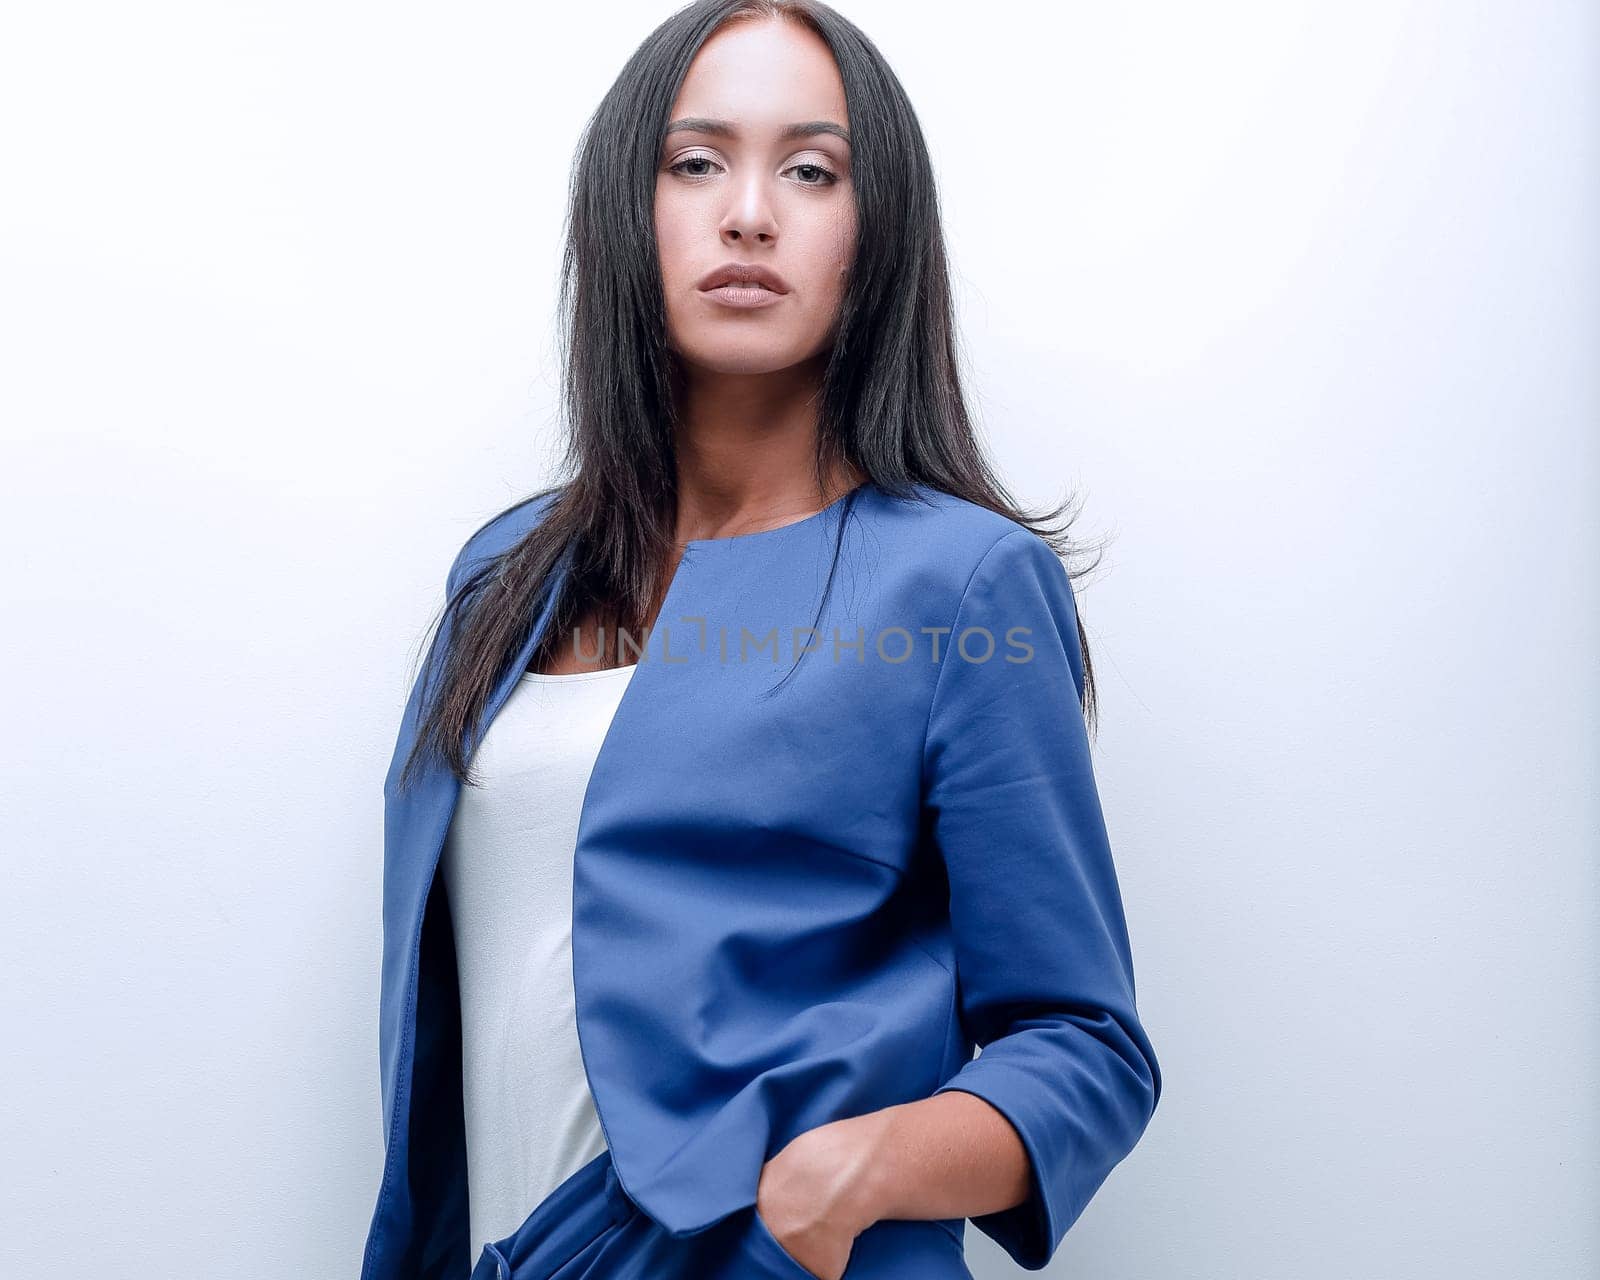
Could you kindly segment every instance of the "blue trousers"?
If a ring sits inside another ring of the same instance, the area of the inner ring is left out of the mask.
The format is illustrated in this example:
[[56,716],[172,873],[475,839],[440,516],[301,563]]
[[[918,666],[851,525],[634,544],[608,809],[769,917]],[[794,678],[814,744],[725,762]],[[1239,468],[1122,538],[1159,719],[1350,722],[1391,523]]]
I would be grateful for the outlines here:
[[[779,1244],[752,1205],[694,1236],[674,1239],[641,1212],[623,1193],[606,1150],[602,1152],[559,1185],[509,1237],[485,1245],[470,1280],[819,1280]],[[953,1221],[883,1219],[856,1236],[843,1280],[974,1280],[964,1261],[961,1222]]]

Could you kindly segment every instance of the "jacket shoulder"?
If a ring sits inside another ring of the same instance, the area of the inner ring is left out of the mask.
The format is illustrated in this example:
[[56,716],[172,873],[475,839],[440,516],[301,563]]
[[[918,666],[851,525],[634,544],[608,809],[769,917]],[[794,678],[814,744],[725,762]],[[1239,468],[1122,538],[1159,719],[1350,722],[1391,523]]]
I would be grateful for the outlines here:
[[485,564],[498,558],[519,542],[539,524],[565,490],[565,485],[557,485],[539,491],[507,507],[479,525],[466,540],[456,555],[447,576],[447,598],[452,597],[468,576]]
[[916,565],[919,577],[939,594],[948,593],[952,606],[997,545],[1009,538],[1007,546],[1030,555],[1056,556],[1047,543],[1029,528],[1010,517],[953,494],[920,483],[911,486],[905,496],[888,497],[882,504],[881,532],[902,562]]

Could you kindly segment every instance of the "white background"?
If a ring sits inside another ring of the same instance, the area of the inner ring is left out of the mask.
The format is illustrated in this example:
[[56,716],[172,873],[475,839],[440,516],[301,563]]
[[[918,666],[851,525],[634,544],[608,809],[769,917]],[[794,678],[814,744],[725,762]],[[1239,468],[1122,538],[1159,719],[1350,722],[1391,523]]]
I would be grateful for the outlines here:
[[[1167,1079],[1157,1118],[1069,1235],[1048,1275],[1147,1280],[1594,1276],[1600,1235],[1600,894],[1597,889],[1600,345],[1600,21],[1591,3],[936,4],[858,0],[847,7],[903,76],[935,154],[961,302],[970,388],[1001,472],[1029,505],[1087,493],[1080,533],[1113,541],[1080,595],[1105,700],[1097,764],[1133,935],[1141,1007]],[[568,166],[582,122],[664,7],[274,3],[12,6],[0,27],[0,519],[5,537],[0,1273],[355,1277],[382,1166],[377,1044],[382,782],[411,668],[455,549],[479,522],[550,478],[555,452],[554,288]],[[1020,1274],[989,1241],[968,1230],[979,1278]]]

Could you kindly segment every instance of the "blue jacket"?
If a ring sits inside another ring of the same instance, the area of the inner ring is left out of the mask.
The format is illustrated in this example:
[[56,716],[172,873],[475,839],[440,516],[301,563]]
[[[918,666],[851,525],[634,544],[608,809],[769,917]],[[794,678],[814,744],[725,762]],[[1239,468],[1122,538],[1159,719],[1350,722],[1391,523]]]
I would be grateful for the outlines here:
[[[808,518],[767,532],[690,542],[590,775],[574,854],[573,977],[582,1058],[616,1174],[626,1195],[671,1236],[693,1235],[754,1202],[762,1163],[801,1131],[955,1088],[985,1098],[1015,1126],[1032,1166],[1027,1201],[972,1220],[1024,1269],[1041,1269],[1109,1173],[1140,1139],[1161,1094],[1160,1068],[1137,1013],[1129,939],[1080,707],[1083,676],[1072,590],[1062,563],[1039,537],[1005,517],[921,485],[906,499],[869,484]],[[380,1051],[386,1158],[362,1268],[362,1280],[464,1279],[468,1245],[457,992],[438,860],[460,784],[437,763],[403,793],[394,785],[416,729],[420,678],[406,707],[386,785]],[[450,571],[448,591],[527,534],[554,499],[545,493],[502,512],[470,536]],[[485,726],[510,694],[547,622],[552,594],[489,704]],[[827,578],[841,519],[844,539],[831,585]]]

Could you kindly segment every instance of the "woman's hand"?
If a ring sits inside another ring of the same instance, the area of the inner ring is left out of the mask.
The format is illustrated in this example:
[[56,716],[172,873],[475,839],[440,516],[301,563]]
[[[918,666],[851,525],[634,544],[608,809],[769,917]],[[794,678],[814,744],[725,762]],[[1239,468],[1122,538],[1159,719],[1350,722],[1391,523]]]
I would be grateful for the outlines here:
[[840,1280],[847,1265],[855,1237],[877,1220],[875,1154],[889,1118],[883,1111],[830,1122],[801,1133],[764,1164],[758,1186],[756,1211],[779,1244],[804,1268],[822,1280]]

